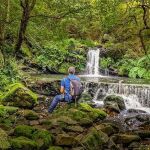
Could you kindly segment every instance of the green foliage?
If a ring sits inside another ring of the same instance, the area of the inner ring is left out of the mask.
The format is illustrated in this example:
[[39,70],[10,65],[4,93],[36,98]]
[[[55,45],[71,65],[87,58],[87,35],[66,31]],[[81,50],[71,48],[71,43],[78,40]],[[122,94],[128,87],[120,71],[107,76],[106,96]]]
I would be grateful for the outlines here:
[[105,58],[101,58],[100,61],[100,66],[102,69],[109,68],[109,65],[110,67],[113,62],[114,64],[114,61],[109,57]]

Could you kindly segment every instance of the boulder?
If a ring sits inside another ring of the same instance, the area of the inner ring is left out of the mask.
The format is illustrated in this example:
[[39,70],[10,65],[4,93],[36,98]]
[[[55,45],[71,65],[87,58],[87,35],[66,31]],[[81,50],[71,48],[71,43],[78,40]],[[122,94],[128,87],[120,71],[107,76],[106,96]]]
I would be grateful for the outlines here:
[[122,134],[114,134],[113,137],[115,143],[129,144],[133,142],[137,142],[141,140],[141,139],[138,135],[134,135]]
[[89,105],[86,103],[80,103],[80,109],[83,111],[87,112],[90,118],[90,119],[94,120],[99,119],[103,119],[108,115],[102,110],[97,108],[93,108]]
[[109,139],[107,135],[101,131],[98,131],[94,129],[91,130],[87,133],[88,134],[84,136],[81,142],[84,146],[86,149],[94,149],[92,150],[97,149],[103,149],[105,145],[108,141],[108,139]]
[[61,146],[72,146],[78,143],[77,142],[77,141],[74,137],[67,134],[58,134],[55,139],[55,144]]
[[36,141],[38,144],[39,149],[47,149],[51,144],[52,146],[52,143],[53,139],[51,134],[49,134],[51,133],[46,130],[38,130],[34,132],[32,136],[32,139]]
[[96,126],[95,125],[96,130],[100,131],[98,130],[100,130],[105,133],[109,136],[115,133],[115,130],[114,129],[111,125],[107,124],[101,124]]
[[4,92],[4,94],[2,98],[3,102],[2,100],[3,105],[7,105],[12,106],[24,108],[33,108],[34,105],[37,104],[37,95],[23,85],[24,84],[19,83],[16,83],[11,85],[6,88],[9,91]]
[[125,109],[126,107],[125,106],[124,99],[122,97],[114,95],[111,95],[107,96],[104,100],[104,106],[105,108],[109,108],[118,112],[119,112]]
[[5,150],[10,148],[10,144],[8,140],[8,136],[6,132],[0,128],[0,148],[1,150]]
[[18,136],[22,136],[30,138],[32,137],[32,134],[38,129],[36,129],[33,127],[25,125],[18,125],[14,130],[14,135],[18,137]]
[[17,150],[34,150],[38,149],[38,144],[34,141],[25,137],[21,137],[23,136],[15,138],[14,138],[10,140],[11,145],[12,149]]
[[31,110],[24,110],[23,113],[24,117],[28,120],[35,120],[39,119],[39,117],[37,113]]
[[87,118],[82,118],[79,122],[80,125],[84,127],[88,127],[92,125],[93,123],[93,121],[91,119]]

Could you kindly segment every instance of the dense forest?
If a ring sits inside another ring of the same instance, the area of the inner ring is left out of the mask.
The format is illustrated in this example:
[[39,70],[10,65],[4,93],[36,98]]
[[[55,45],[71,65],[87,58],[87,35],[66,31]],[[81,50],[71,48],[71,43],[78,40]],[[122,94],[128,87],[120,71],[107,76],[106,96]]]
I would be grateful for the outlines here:
[[78,69],[78,72],[82,72],[85,68],[86,62],[86,56],[88,47],[103,47],[105,50],[105,56],[100,61],[101,68],[112,68],[117,71],[118,75],[123,76],[127,76],[135,78],[141,78],[150,79],[150,39],[149,41],[150,33],[150,24],[149,20],[150,2],[149,0],[73,0],[50,0],[52,1],[46,0],[41,1],[37,0],[2,0],[0,8],[0,53],[0,70],[1,86],[22,78],[19,73],[22,67],[26,65],[30,65],[36,67],[46,70],[52,73],[65,73],[68,66],[73,65]]

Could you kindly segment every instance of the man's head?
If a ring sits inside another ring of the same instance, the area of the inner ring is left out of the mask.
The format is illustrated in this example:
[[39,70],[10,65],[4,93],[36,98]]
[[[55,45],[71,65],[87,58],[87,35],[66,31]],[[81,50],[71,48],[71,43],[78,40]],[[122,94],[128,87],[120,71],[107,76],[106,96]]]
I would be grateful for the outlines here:
[[75,74],[75,67],[69,67],[68,72],[70,74]]

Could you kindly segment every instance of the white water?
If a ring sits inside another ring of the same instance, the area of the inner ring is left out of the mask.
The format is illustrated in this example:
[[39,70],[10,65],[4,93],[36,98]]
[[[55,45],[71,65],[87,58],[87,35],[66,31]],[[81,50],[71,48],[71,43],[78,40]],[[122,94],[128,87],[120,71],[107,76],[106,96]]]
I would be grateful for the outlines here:
[[99,59],[100,49],[96,48],[97,49],[93,49],[89,50],[88,54],[88,58],[86,70],[87,70],[87,74],[90,75],[98,76],[99,74]]
[[120,81],[117,85],[117,83],[102,83],[98,82],[100,83],[95,83],[95,85],[94,87],[90,87],[90,84],[86,83],[86,88],[87,92],[89,89],[91,90],[95,88],[95,92],[93,100],[97,105],[103,105],[103,98],[108,95],[117,95],[123,97],[125,104],[127,109],[135,109],[142,110],[146,112],[150,113],[150,86],[148,85],[138,85],[126,84],[122,84]]

